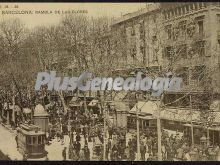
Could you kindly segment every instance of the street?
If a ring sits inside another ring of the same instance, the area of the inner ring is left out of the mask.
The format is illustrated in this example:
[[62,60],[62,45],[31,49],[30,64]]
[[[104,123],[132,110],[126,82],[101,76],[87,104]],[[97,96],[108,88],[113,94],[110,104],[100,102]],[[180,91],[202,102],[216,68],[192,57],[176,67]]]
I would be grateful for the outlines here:
[[10,132],[0,124],[0,149],[5,155],[9,155],[10,159],[15,160],[22,160],[23,158],[22,156],[17,150],[15,138],[15,135]]
[[[15,134],[11,133],[8,129],[4,127],[0,124],[0,135],[1,133],[0,140],[0,150],[6,155],[8,155],[11,160],[22,160],[23,158],[23,157],[18,151],[16,147]],[[48,153],[48,159],[51,160],[58,161],[63,160],[62,153],[64,147],[67,147],[67,154],[68,156],[69,142],[69,137],[70,136],[66,135],[64,137],[64,143],[62,146],[61,141],[58,142],[56,138],[52,140],[50,145],[45,145],[45,149]],[[88,142],[88,147],[90,150],[90,160],[92,160],[93,151],[92,150],[93,144],[92,142]],[[80,142],[81,146],[84,147],[84,142],[82,139]],[[83,136],[80,138],[83,139]],[[68,158],[67,156],[67,160],[69,160]],[[9,140],[4,140],[7,139]],[[39,160],[41,160],[40,158]]]

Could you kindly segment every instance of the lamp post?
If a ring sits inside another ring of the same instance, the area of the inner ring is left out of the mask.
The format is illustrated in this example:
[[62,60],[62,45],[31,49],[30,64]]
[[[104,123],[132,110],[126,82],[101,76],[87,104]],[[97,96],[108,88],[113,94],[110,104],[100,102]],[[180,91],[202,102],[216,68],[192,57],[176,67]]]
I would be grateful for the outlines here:
[[137,94],[135,94],[136,100],[136,118],[137,122],[136,120],[137,134],[137,160],[140,160],[140,137],[139,122],[139,114],[137,114],[141,111],[140,110],[138,107]]
[[192,146],[194,146],[194,133],[193,122],[193,118],[192,115],[193,117],[192,110],[192,98],[190,94],[190,114],[191,128],[191,138]]
[[162,157],[161,146],[161,135],[162,137],[161,132],[161,128],[160,113],[160,107],[158,108],[157,121],[157,129],[158,143],[158,161],[162,161]]

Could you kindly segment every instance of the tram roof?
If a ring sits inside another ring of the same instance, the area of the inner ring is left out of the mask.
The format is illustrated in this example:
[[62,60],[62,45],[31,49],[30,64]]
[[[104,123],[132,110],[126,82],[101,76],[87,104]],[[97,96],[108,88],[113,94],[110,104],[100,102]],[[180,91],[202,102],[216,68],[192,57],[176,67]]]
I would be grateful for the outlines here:
[[39,130],[39,127],[35,125],[30,124],[32,125],[22,124],[21,125],[17,130],[18,130],[23,133],[23,134],[32,136],[35,135],[44,135],[45,133]]
[[24,135],[35,136],[45,135],[45,133],[41,131],[36,131],[38,132],[32,131],[27,131],[23,129],[20,128],[20,130]]
[[35,131],[31,130],[33,131],[28,131],[21,128],[18,128],[19,132],[20,131],[25,135],[34,136],[45,135],[45,133],[41,131]]

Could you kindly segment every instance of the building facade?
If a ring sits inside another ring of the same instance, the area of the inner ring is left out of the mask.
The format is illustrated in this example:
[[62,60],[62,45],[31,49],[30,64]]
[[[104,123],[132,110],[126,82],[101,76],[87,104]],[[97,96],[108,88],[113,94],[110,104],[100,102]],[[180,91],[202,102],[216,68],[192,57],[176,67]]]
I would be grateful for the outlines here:
[[[113,52],[118,58],[116,67],[121,68],[144,68],[148,73],[153,71],[154,73],[158,72],[160,76],[169,71],[175,76],[182,77],[183,81],[180,93],[165,93],[163,102],[166,112],[172,111],[174,108],[187,110],[188,113],[191,109],[195,114],[195,111],[202,110],[209,110],[213,102],[220,99],[220,31],[220,3],[190,2],[192,3],[155,3],[145,8],[133,13],[130,13],[117,20],[112,24],[111,29],[112,33],[111,38]],[[202,120],[203,114],[201,113],[197,119]],[[207,125],[206,121],[208,118],[203,121]],[[215,109],[215,111],[220,111],[219,109]],[[219,131],[219,128],[214,128]]]

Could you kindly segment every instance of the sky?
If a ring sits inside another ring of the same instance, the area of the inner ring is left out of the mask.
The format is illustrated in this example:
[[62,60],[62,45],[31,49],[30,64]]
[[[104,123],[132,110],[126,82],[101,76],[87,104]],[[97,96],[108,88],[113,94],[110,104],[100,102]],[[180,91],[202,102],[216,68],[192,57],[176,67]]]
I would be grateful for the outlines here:
[[[10,18],[19,18],[25,23],[27,27],[31,28],[35,27],[39,25],[49,25],[58,23],[60,19],[62,14],[55,14],[55,11],[61,11],[59,12],[70,10],[78,11],[79,10],[86,10],[88,16],[97,17],[103,16],[116,17],[116,18],[121,16],[122,15],[133,12],[145,7],[147,3],[17,3],[19,4],[13,3],[0,3],[0,20],[2,20]],[[44,11],[53,12],[50,14],[36,14],[36,11]],[[18,10],[19,12],[24,11],[30,11],[33,13],[25,14],[18,14]],[[15,13],[11,14],[4,14],[3,11],[12,11]],[[15,5],[18,5],[18,8],[15,8]],[[8,5],[8,9],[7,7],[6,5]]]

